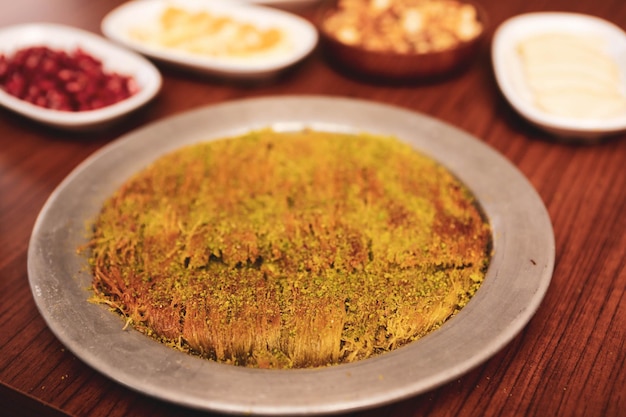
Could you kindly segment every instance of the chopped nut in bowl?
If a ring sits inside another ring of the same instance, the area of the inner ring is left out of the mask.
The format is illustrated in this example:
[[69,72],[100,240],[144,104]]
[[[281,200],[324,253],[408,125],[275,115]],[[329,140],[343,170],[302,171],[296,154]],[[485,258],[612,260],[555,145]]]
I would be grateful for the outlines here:
[[326,53],[331,61],[349,70],[379,78],[407,79],[420,78],[447,74],[464,66],[473,56],[485,31],[485,13],[477,4],[460,0],[330,0],[323,6],[319,21],[319,29]]

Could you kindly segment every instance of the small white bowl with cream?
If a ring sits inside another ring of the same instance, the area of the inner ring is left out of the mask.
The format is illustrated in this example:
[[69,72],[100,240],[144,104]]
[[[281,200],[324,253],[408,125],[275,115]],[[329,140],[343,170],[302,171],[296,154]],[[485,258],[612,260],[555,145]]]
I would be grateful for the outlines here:
[[307,20],[292,13],[268,7],[244,3],[213,0],[152,0],[127,2],[109,12],[101,21],[101,30],[106,37],[126,47],[153,59],[209,75],[240,79],[260,79],[274,76],[305,58],[317,46],[318,34],[314,25]]
[[492,43],[492,59],[496,80],[505,97],[516,111],[532,123],[558,137],[592,140],[626,131],[626,32],[608,21],[588,15],[562,12],[543,12],[518,15],[502,23],[495,32]]

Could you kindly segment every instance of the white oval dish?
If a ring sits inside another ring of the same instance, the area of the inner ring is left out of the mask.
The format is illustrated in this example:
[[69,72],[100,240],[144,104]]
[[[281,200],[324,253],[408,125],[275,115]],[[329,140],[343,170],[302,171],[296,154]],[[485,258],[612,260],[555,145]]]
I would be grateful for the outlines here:
[[[267,7],[248,4],[206,0],[152,0],[150,1],[128,2],[111,11],[103,20],[101,26],[102,32],[109,38],[149,57],[165,62],[206,74],[236,78],[265,78],[273,75],[303,59],[313,50],[317,43],[318,37],[316,27],[306,20],[288,12]],[[171,5],[190,12],[210,12],[217,16],[226,16],[236,21],[250,23],[259,28],[276,27],[286,32],[290,47],[281,52],[253,58],[244,59],[240,58],[216,57],[148,44],[132,37],[131,31],[142,28],[157,29],[160,15]]]
[[293,8],[309,6],[319,3],[325,0],[212,0],[215,1],[220,1],[224,3],[233,3],[254,4],[258,5],[275,7],[280,8]]
[[533,104],[533,98],[524,76],[522,62],[517,50],[521,42],[535,35],[553,33],[592,36],[605,40],[603,51],[617,63],[621,78],[620,93],[626,96],[626,33],[616,25],[599,18],[583,14],[560,12],[526,13],[509,19],[500,25],[495,32],[492,43],[492,58],[496,81],[505,97],[516,111],[535,125],[556,136],[566,139],[596,140],[601,137],[626,131],[626,112],[615,117],[605,119],[577,118],[552,115]]
[[95,34],[76,28],[51,23],[33,23],[13,26],[0,29],[0,53],[9,56],[20,49],[33,46],[44,46],[54,49],[70,51],[80,48],[102,62],[106,71],[132,76],[139,87],[139,91],[130,97],[112,105],[95,110],[73,112],[53,110],[35,105],[15,97],[0,89],[0,104],[11,110],[44,124],[63,129],[76,130],[91,129],[104,126],[117,120],[143,105],[155,96],[161,88],[162,80],[160,73],[154,65],[139,55],[124,49]]
[[[300,8],[309,7],[321,2],[323,0],[235,0],[240,2],[257,4],[269,6],[283,9],[288,10],[296,10]],[[230,0],[222,0],[225,1],[232,1]]]

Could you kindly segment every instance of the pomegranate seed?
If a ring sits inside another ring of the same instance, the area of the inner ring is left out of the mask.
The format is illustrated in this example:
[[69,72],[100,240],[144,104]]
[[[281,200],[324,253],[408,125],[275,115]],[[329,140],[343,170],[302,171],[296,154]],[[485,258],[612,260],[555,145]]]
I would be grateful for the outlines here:
[[35,46],[18,50],[11,56],[0,55],[0,88],[12,95],[40,106],[65,111],[84,111],[104,107],[126,99],[139,91],[135,78],[115,73],[107,73],[104,69],[101,61],[79,48],[71,52],[56,50],[43,46]]

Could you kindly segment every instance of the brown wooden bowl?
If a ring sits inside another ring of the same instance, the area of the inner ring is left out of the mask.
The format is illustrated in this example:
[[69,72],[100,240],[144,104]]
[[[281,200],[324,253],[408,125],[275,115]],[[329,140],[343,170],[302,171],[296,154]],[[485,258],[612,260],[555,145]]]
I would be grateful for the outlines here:
[[320,35],[320,42],[327,58],[332,64],[336,64],[349,71],[359,74],[379,79],[396,80],[408,80],[448,75],[467,66],[476,54],[482,40],[485,36],[487,22],[485,10],[478,4],[468,1],[461,1],[476,7],[478,20],[482,23],[482,29],[479,34],[470,40],[457,43],[455,47],[439,51],[423,53],[404,53],[368,50],[360,46],[346,44],[340,41],[325,29],[324,22],[330,14],[334,12],[337,6],[337,0],[328,0],[321,8],[316,22]]

